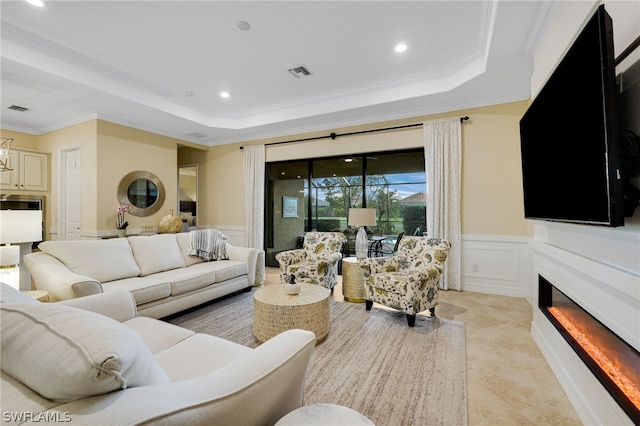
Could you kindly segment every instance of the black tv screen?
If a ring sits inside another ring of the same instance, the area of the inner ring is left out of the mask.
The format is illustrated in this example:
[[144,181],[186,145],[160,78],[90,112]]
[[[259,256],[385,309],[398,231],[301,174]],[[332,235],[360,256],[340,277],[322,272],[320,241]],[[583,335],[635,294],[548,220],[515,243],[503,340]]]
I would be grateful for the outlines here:
[[619,170],[620,158],[618,146],[615,69],[613,44],[612,21],[602,5],[586,25],[533,101],[520,122],[525,218],[533,219],[612,226],[624,225],[622,184]]

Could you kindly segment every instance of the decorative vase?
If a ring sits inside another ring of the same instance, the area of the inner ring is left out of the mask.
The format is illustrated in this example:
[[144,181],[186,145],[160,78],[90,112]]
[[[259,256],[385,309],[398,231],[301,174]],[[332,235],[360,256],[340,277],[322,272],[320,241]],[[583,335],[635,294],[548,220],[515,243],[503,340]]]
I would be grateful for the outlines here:
[[290,295],[295,295],[299,294],[301,287],[299,283],[293,283],[295,284],[286,283],[285,286],[286,293]]
[[126,237],[126,229],[117,229],[117,234],[119,238]]
[[182,220],[178,216],[174,215],[174,209],[170,209],[170,214],[162,218],[159,224],[158,228],[160,233],[177,233],[182,231],[183,225]]
[[300,284],[295,282],[295,275],[291,274],[289,282],[285,284],[285,290],[287,294],[292,295],[296,295],[300,293],[301,288]]

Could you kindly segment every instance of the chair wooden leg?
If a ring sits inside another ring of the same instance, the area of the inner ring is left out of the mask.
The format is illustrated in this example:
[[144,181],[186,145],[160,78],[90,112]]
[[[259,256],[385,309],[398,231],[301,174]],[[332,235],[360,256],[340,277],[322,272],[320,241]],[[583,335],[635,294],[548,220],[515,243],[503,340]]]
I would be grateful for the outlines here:
[[365,300],[365,307],[367,311],[371,310],[372,306],[373,306],[373,302],[369,300]]
[[415,323],[416,317],[415,315],[406,314],[407,319],[409,328],[410,327],[414,327]]

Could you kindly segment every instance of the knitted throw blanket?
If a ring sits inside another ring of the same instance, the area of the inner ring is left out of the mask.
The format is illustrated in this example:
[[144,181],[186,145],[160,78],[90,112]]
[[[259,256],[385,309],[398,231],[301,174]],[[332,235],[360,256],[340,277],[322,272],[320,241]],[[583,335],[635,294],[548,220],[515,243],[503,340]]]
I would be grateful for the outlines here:
[[190,232],[190,243],[189,254],[197,256],[207,261],[224,260],[229,260],[226,249],[227,241],[227,236],[215,229],[200,229]]

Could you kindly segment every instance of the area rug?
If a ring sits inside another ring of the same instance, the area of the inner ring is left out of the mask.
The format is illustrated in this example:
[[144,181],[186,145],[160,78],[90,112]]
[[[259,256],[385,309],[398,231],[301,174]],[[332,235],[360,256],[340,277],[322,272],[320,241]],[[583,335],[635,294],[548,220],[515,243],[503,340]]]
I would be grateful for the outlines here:
[[[377,425],[464,425],[468,423],[467,406],[465,332],[463,322],[417,315],[415,327],[409,328],[404,314],[375,307],[367,312],[362,304],[331,301],[330,310],[331,321],[329,334],[325,340],[316,346],[307,375],[305,386],[305,405],[317,403],[333,403],[351,408],[365,415]],[[258,345],[253,336],[253,292],[239,294],[185,314],[167,320],[172,323],[202,333],[215,335],[252,348]]]

